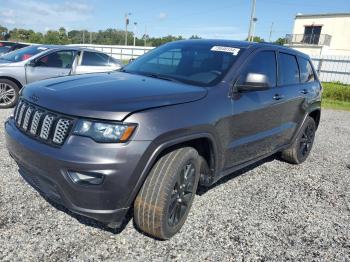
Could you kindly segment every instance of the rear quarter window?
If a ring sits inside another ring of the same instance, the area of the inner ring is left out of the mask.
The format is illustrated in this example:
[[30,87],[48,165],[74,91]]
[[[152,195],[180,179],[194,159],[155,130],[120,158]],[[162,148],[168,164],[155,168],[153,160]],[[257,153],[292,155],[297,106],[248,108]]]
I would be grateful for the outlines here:
[[315,81],[315,77],[313,69],[309,60],[301,57],[298,57],[298,59],[300,70],[300,82],[303,83],[311,82]]

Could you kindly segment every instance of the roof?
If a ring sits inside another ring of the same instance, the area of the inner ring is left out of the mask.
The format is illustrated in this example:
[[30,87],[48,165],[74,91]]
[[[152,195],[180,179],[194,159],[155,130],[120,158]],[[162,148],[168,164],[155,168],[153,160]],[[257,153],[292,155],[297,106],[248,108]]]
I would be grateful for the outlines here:
[[200,43],[212,45],[224,46],[242,48],[260,48],[267,47],[278,50],[283,51],[297,55],[305,57],[309,57],[307,55],[297,50],[293,49],[289,47],[276,44],[267,42],[259,42],[261,43],[244,41],[231,40],[209,39],[191,39],[189,40],[182,40],[171,42],[172,43],[181,42],[196,43]]
[[258,43],[245,41],[230,40],[212,39],[190,39],[188,40],[184,40],[174,41],[175,43],[178,42],[187,42],[192,43],[190,42],[196,43],[200,43],[212,45],[230,46],[235,47],[242,47],[242,48],[251,46],[256,44]]
[[52,49],[69,50],[75,50],[82,51],[86,50],[87,51],[91,51],[101,53],[100,51],[92,49],[89,49],[84,47],[74,46],[58,45],[53,45],[42,44],[38,45],[34,45],[37,47],[42,47],[53,50]]
[[350,13],[325,13],[321,14],[298,14],[294,17],[297,18],[307,18],[324,17],[350,17]]

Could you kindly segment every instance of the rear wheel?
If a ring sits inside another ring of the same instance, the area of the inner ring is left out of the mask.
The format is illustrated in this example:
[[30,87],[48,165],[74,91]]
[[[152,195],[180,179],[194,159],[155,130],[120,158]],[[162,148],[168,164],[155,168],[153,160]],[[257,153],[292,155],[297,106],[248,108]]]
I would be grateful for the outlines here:
[[136,198],[134,205],[134,220],[138,228],[147,234],[160,239],[169,239],[179,231],[185,222],[189,212],[197,189],[199,177],[199,159],[197,151],[190,147],[185,147],[173,151],[161,157],[154,166]]
[[16,105],[16,104],[18,100],[19,92],[19,88],[17,84],[7,79],[0,79],[0,108],[10,108]]
[[282,152],[282,158],[286,161],[293,164],[299,164],[305,161],[309,155],[311,151],[313,144],[315,136],[316,129],[316,125],[314,119],[308,116],[304,123],[298,136],[292,146],[286,150]]

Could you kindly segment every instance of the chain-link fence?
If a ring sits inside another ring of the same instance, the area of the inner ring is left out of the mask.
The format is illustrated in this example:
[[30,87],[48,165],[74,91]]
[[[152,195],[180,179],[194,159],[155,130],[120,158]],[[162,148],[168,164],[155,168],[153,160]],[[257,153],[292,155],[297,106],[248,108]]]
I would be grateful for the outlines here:
[[312,56],[312,61],[318,73],[320,80],[324,82],[339,82],[345,84],[350,84],[350,56]]

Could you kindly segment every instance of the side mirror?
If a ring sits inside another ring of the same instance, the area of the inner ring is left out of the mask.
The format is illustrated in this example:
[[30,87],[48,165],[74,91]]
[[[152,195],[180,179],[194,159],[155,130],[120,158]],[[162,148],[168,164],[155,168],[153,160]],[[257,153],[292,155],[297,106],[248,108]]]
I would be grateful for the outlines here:
[[246,77],[243,82],[243,84],[238,84],[236,87],[236,89],[239,93],[239,91],[243,92],[248,91],[258,91],[267,90],[269,87],[269,81],[268,77],[264,74],[254,73],[248,73]]

